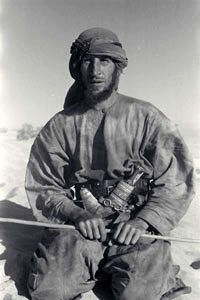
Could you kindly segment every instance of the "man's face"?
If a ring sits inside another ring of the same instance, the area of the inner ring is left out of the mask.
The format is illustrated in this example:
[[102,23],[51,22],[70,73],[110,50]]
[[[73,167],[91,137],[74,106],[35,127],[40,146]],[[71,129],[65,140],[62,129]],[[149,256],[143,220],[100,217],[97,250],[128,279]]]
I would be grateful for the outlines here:
[[105,98],[111,94],[115,86],[116,80],[115,76],[116,70],[115,63],[109,58],[105,56],[96,56],[86,55],[82,60],[80,69],[82,82],[87,96],[94,99],[95,100],[101,100]]

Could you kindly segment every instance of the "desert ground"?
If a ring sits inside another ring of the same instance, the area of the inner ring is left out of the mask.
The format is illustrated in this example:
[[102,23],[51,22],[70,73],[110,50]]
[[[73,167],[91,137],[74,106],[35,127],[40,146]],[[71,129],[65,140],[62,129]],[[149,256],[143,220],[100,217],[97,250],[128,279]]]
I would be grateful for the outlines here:
[[[30,256],[41,234],[41,228],[12,224],[8,224],[0,223],[0,300],[24,300],[28,299],[25,285],[27,276],[27,267]],[[30,148],[33,142],[33,138],[26,140],[17,140],[17,134],[15,130],[0,133],[0,142],[1,146],[0,153],[0,163],[1,167],[0,172],[0,217],[19,218],[29,220],[33,219],[31,213],[24,189],[24,181],[26,165],[29,157]],[[172,253],[175,264],[179,264],[181,268],[180,275],[186,285],[192,286],[192,294],[181,296],[182,300],[200,300],[200,244],[172,242]],[[200,220],[199,218],[200,212],[200,140],[198,136],[193,134],[187,134],[186,141],[192,154],[194,159],[197,189],[195,198],[188,211],[177,227],[172,233],[172,236],[193,238],[200,239]],[[97,299],[106,300],[111,300],[112,296],[108,293],[94,292],[91,291],[83,296],[83,300],[93,300]]]

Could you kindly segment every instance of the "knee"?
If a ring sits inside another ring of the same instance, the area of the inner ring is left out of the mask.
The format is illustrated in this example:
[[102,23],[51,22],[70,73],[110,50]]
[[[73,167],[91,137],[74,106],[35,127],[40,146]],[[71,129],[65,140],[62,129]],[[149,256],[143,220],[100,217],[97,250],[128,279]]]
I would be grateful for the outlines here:
[[55,270],[58,268],[52,266],[45,257],[38,257],[35,252],[31,262],[31,266],[28,279],[27,286],[29,294],[30,295],[32,300],[58,300],[63,299],[62,294],[63,287],[60,284],[62,281],[58,273],[56,275]]
[[[79,294],[79,288],[77,288],[82,281],[87,281],[90,276],[88,269],[85,262],[86,252],[86,240],[75,230],[71,232],[66,231],[58,232],[49,232],[42,242],[38,244],[38,247],[33,256],[31,262],[28,283],[28,290],[32,300],[69,300]],[[80,269],[85,270],[84,275],[80,274]]]
[[116,281],[112,281],[112,291],[115,299],[118,300],[147,300],[145,299],[152,300],[159,300],[160,298],[159,294],[153,286],[149,286],[145,280],[139,279],[141,280],[136,280],[136,278],[133,278],[127,274],[127,276],[123,276]]
[[[61,297],[59,292],[55,290],[42,290],[42,291],[37,289],[35,290],[31,290],[29,286],[28,285],[28,289],[31,300],[60,300],[64,298],[62,297]],[[70,300],[70,298],[65,298],[66,300]]]
[[52,275],[51,273],[44,275],[46,276],[41,276],[41,274],[36,274],[30,273],[27,286],[29,294],[32,300],[70,300],[72,299],[79,294],[79,290],[78,292],[77,289],[71,282],[67,285],[66,286],[63,284],[64,278],[58,277],[56,278],[55,274]]
[[[27,285],[28,289],[30,295],[32,300],[58,300],[65,299],[67,300],[71,299],[72,293],[75,291],[72,291],[73,288],[70,282],[71,278],[69,278],[68,273],[70,273],[69,268],[74,261],[71,254],[73,247],[72,245],[75,245],[79,239],[77,233],[71,234],[73,235],[60,232],[49,232],[44,238],[42,242],[38,244],[38,248],[33,255],[30,265],[30,271]],[[65,286],[64,282],[67,277],[69,280],[69,285]],[[81,248],[79,245],[79,249]]]

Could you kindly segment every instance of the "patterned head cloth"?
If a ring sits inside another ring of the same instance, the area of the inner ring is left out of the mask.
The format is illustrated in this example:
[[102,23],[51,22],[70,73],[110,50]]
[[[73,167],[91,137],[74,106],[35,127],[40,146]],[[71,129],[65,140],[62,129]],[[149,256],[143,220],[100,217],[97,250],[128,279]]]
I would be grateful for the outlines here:
[[128,63],[128,58],[127,60],[126,54],[116,34],[109,30],[101,28],[91,28],[81,33],[72,45],[71,48],[71,56],[69,64],[69,68],[71,76],[75,79],[75,82],[69,90],[65,100],[64,109],[71,104],[79,101],[78,97],[79,98],[82,93],[80,84],[79,83],[79,78],[80,74],[79,71],[80,63],[83,57],[88,54],[91,55],[98,55],[107,56],[113,60],[122,69],[126,67]]

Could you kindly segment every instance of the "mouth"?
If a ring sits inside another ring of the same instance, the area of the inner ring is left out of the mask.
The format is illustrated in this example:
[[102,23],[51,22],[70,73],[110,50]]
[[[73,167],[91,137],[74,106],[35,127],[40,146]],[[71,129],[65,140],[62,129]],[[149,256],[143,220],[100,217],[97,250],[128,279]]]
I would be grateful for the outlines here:
[[96,85],[101,84],[104,82],[101,80],[93,80],[89,81],[89,84],[91,84],[94,85],[92,84]]
[[99,78],[90,78],[89,80],[89,84],[99,84],[103,83],[103,79]]

